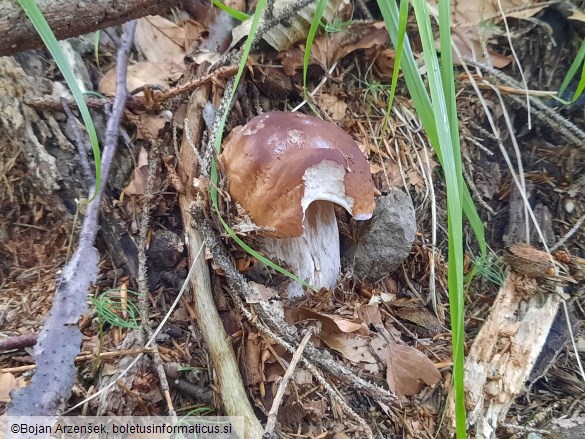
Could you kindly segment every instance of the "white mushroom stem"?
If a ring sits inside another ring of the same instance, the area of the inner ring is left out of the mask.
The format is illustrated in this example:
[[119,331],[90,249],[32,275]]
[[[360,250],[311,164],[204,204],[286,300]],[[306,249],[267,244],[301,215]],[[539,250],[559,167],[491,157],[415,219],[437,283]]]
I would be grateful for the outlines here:
[[[309,284],[317,288],[334,288],[340,272],[340,246],[338,228],[333,203],[326,201],[315,201],[310,204],[306,210],[303,224],[304,228],[304,233],[301,237],[284,239],[268,238],[262,238],[263,255],[277,263],[280,261],[288,266],[291,272]],[[289,298],[301,297],[304,293],[302,285],[297,282],[291,282],[287,289]]]

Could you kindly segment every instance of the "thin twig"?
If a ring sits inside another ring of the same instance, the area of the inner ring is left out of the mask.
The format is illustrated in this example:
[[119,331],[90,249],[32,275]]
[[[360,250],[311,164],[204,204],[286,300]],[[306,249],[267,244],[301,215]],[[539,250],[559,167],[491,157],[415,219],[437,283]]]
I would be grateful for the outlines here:
[[34,346],[37,342],[38,334],[24,334],[16,336],[8,337],[0,339],[0,352],[18,349],[22,349],[28,347]]
[[[151,201],[153,197],[153,192],[154,178],[156,174],[157,162],[159,149],[157,142],[152,142],[151,155],[149,159],[148,174],[143,200],[143,206],[142,219],[140,225],[140,237],[138,251],[138,282],[140,295],[138,303],[141,317],[142,327],[147,339],[151,338],[152,332],[149,324],[148,313],[148,272],[146,251],[147,241],[147,236],[149,225]],[[171,417],[176,418],[176,413],[170,395],[170,388],[158,349],[158,345],[154,344],[153,359],[156,366],[159,382],[167,403],[168,412]]]
[[551,247],[550,251],[552,252],[565,245],[568,240],[577,232],[582,225],[585,220],[585,214],[578,219],[578,220],[572,228],[553,246]]
[[314,332],[313,328],[308,328],[306,333],[295,352],[282,380],[281,381],[270,410],[264,432],[263,438],[274,438],[274,430],[276,423],[278,411],[283,399],[289,381],[299,361],[310,338]]

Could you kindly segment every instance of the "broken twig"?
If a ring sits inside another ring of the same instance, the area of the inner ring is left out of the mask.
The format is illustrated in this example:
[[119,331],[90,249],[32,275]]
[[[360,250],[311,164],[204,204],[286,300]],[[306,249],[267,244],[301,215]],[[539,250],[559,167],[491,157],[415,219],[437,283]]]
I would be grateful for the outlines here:
[[9,416],[52,416],[61,410],[63,405],[69,398],[76,376],[75,358],[79,351],[82,339],[82,335],[77,324],[82,315],[87,312],[87,296],[90,285],[97,279],[99,254],[93,244],[98,230],[99,206],[107,178],[117,147],[119,126],[126,100],[126,88],[127,58],[132,45],[136,22],[130,22],[124,26],[124,33],[117,57],[118,68],[117,83],[117,92],[112,112],[107,124],[105,144],[102,159],[102,180],[99,191],[87,207],[87,213],[84,219],[78,247],[69,262],[65,267],[55,295],[52,308],[39,336],[34,355],[38,368],[28,387],[14,391],[12,401],[7,412]]

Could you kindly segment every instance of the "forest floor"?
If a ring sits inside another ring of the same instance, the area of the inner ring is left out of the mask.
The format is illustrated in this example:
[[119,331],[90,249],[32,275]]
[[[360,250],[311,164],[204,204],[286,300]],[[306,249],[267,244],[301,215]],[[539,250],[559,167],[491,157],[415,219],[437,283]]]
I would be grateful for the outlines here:
[[[460,64],[455,66],[464,177],[485,227],[491,257],[482,260],[471,228],[464,224],[466,274],[478,271],[465,288],[465,354],[494,368],[479,391],[484,397],[466,395],[472,434],[482,437],[478,418],[488,420],[487,407],[506,406],[496,428],[497,437],[527,437],[528,433],[570,438],[585,418],[585,377],[580,375],[577,354],[585,361],[583,282],[585,278],[585,184],[584,113],[582,100],[563,106],[545,92],[558,90],[580,46],[585,30],[579,15],[548,5],[493,19],[490,38],[479,38],[480,27],[459,18],[458,37],[486,54],[470,68],[483,99]],[[313,345],[327,353],[322,361],[342,365],[354,378],[335,374],[321,365],[316,366],[334,390],[333,394],[299,363],[278,411],[276,435],[283,438],[366,437],[359,422],[365,421],[376,437],[446,438],[453,432],[450,398],[452,359],[447,268],[448,243],[445,182],[438,161],[417,118],[404,81],[400,79],[390,120],[385,119],[395,54],[377,10],[370,1],[371,21],[358,6],[352,24],[316,37],[307,88],[315,91],[305,104],[302,88],[303,49],[297,45],[278,52],[263,43],[251,56],[227,122],[226,133],[262,112],[297,110],[335,123],[356,140],[369,163],[377,190],[384,196],[399,190],[408,195],[416,220],[416,236],[404,262],[380,279],[357,278],[347,264],[334,291],[309,292],[301,301],[282,300],[285,323],[300,330],[311,327]],[[147,109],[156,93],[194,81],[198,66],[217,59],[220,55],[196,48],[216,33],[217,13],[207,11],[194,18],[181,10],[167,16],[140,19],[128,74],[129,90],[141,89],[128,101],[119,148],[102,205],[97,246],[100,253],[99,274],[91,292],[91,309],[79,322],[83,335],[76,382],[67,407],[77,405],[112,381],[137,354],[145,354],[134,370],[103,396],[83,403],[74,413],[121,415],[166,414],[171,407],[179,414],[223,414],[222,398],[209,349],[188,293],[171,309],[190,268],[184,233],[186,227],[179,195],[186,185],[209,185],[204,176],[186,181],[178,159],[180,148],[191,147],[184,134],[190,91],[169,99],[163,112]],[[0,94],[19,87],[39,98],[18,101],[27,128],[7,135],[6,147],[0,148],[0,403],[7,406],[11,390],[27,385],[34,371],[33,345],[49,310],[65,263],[74,248],[81,227],[75,203],[88,193],[76,142],[76,129],[51,93],[63,79],[48,53],[38,49],[0,60]],[[208,247],[204,259],[209,262],[212,293],[221,321],[233,347],[244,387],[257,417],[263,426],[293,355],[258,325],[257,303],[237,304],[226,271]],[[515,367],[525,372],[519,389],[497,388],[509,366],[504,360],[523,336],[516,332],[534,309],[544,309],[553,302],[555,311],[536,357]],[[89,88],[111,97],[115,92],[116,48],[108,33],[101,33],[96,62],[93,36],[71,40]],[[510,288],[515,292],[514,323],[507,319],[493,336],[499,339],[487,360],[478,352],[477,339],[493,319],[492,310]],[[252,279],[254,261],[222,229],[212,210],[206,212],[207,219],[240,273]],[[343,240],[352,240],[366,232],[341,209],[336,211]],[[227,79],[216,72],[204,85],[209,101],[218,107]],[[520,165],[529,203],[543,235],[525,218],[525,204],[514,180]],[[157,354],[141,345],[137,332],[154,332],[170,310],[170,317],[155,337]],[[106,131],[104,110],[92,108],[98,134]],[[422,52],[413,20],[408,31],[415,54]],[[169,383],[171,404],[160,387],[160,364]],[[537,101],[559,118],[532,103],[527,109],[524,82]],[[360,387],[358,377],[384,390],[381,394]],[[235,209],[224,213],[233,226],[241,219]],[[140,300],[140,276],[147,285],[148,296]],[[254,243],[254,231],[239,234]],[[542,256],[551,248],[555,263]],[[145,236],[146,260],[139,250]],[[493,116],[493,126],[487,121],[486,106]],[[15,116],[7,107],[4,118]],[[203,142],[211,135],[204,129]]]

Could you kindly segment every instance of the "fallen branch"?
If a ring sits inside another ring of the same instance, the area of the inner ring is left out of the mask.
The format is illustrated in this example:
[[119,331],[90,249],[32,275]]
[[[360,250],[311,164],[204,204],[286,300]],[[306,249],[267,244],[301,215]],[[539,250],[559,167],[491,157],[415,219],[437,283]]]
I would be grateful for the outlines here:
[[[208,264],[202,257],[197,262],[190,280],[193,293],[192,305],[195,310],[198,324],[210,354],[215,370],[225,411],[228,416],[244,416],[245,432],[238,432],[239,436],[248,439],[257,439],[262,437],[263,431],[262,427],[255,415],[244,388],[230,340],[224,329],[213,299]],[[188,250],[191,259],[203,242],[203,237],[201,231],[191,227],[191,216],[189,208],[194,201],[196,196],[193,185],[193,180],[196,175],[197,161],[193,150],[185,135],[180,149],[179,166],[179,174],[186,187],[185,193],[179,197]],[[208,101],[209,87],[203,86],[192,94],[187,112],[189,124],[184,130],[190,130],[192,139],[200,139],[202,134],[202,111],[204,106]]]
[[70,261],[65,267],[48,317],[40,333],[33,353],[38,368],[28,387],[13,391],[12,400],[7,412],[9,416],[52,416],[59,412],[69,397],[76,378],[75,356],[79,353],[82,335],[77,324],[79,320],[87,311],[87,296],[90,285],[97,279],[99,254],[93,244],[98,228],[99,206],[109,171],[117,148],[119,127],[126,99],[127,58],[132,45],[136,22],[125,24],[122,40],[117,57],[117,92],[112,112],[107,124],[105,144],[102,157],[102,180],[99,191],[93,200],[88,205],[81,232],[78,247]]
[[[133,19],[162,13],[182,3],[180,0],[169,0],[164,2],[157,0],[129,0],[123,1],[101,0],[81,1],[59,0],[37,0],[38,5],[58,40],[77,36],[123,23]],[[12,0],[0,0],[0,56],[9,55],[30,49],[39,48],[43,45],[42,41],[24,12],[17,2]]]

